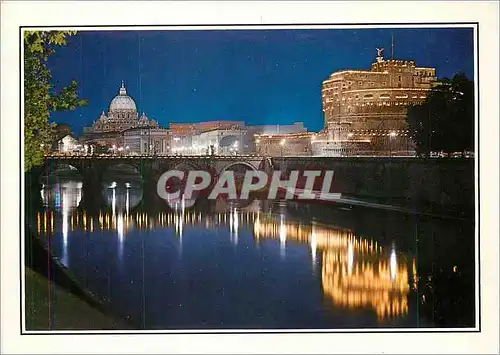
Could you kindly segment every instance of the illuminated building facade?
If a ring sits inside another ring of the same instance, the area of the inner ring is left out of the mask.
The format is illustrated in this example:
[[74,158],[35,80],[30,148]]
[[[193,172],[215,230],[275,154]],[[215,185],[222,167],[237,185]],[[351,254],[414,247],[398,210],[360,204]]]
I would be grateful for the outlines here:
[[170,153],[171,149],[171,138],[170,131],[165,128],[157,126],[151,127],[134,127],[123,131],[123,148],[126,153],[135,154],[152,154],[165,155]]
[[158,125],[156,121],[148,118],[144,113],[139,117],[135,101],[128,95],[123,81],[118,95],[114,97],[110,103],[107,116],[103,111],[98,120],[94,121],[91,127],[84,127],[81,140],[86,143],[92,144],[92,143],[107,147],[115,146],[116,148],[124,146],[123,137],[123,132],[132,128],[157,128]]
[[192,150],[194,154],[203,154],[230,155],[247,153],[249,149],[248,134],[247,130],[242,129],[238,127],[233,128],[218,128],[201,132],[192,136]]
[[81,145],[79,144],[78,140],[71,136],[71,135],[67,135],[58,141],[58,151],[60,152],[69,153],[77,151],[81,149]]
[[306,133],[307,131],[306,127],[304,126],[303,122],[296,122],[290,125],[259,125],[247,126],[247,129],[251,132],[255,134],[276,135],[283,134],[287,134]]
[[311,139],[313,134],[308,132],[303,133],[277,134],[255,134],[255,145],[257,154],[272,156],[311,156]]
[[313,156],[328,156],[332,157],[353,156],[365,154],[370,152],[370,140],[365,138],[366,139],[353,138],[353,134],[349,132],[350,126],[351,126],[350,122],[341,121],[339,122],[330,124],[328,131],[323,131],[317,134],[313,134],[311,138],[311,148]]
[[344,70],[333,73],[322,85],[322,102],[326,131],[333,130],[340,122],[348,122],[350,126],[348,131],[350,135],[349,139],[370,142],[368,151],[365,146],[358,149],[366,154],[383,155],[390,153],[400,155],[406,155],[412,152],[413,148],[406,122],[407,107],[422,103],[429,91],[436,84],[436,75],[435,68],[417,67],[414,60],[398,60],[394,59],[384,60],[382,53],[383,49],[377,49],[378,55],[370,70]]
[[228,155],[248,152],[251,146],[247,140],[247,130],[243,121],[230,121],[219,120],[215,121],[208,121],[196,123],[169,123],[172,144],[171,149],[172,153],[177,154],[186,154],[201,155],[212,154]]

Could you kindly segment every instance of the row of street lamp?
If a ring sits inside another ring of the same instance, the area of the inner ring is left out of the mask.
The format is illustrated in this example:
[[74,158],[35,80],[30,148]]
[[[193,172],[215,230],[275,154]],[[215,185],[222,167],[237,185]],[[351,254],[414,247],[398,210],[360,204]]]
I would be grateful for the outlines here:
[[[111,150],[113,154],[120,153],[130,154],[130,148],[128,145],[124,147],[118,147],[113,144]],[[230,153],[238,154],[239,150],[239,142],[235,141],[229,149]],[[85,144],[83,152],[86,154],[91,153],[89,154],[94,154],[94,146]],[[183,147],[173,148],[168,147],[170,152],[174,153],[181,152],[185,150],[189,150],[189,148]],[[393,131],[388,134],[391,140],[389,149],[390,151],[390,156],[392,156],[392,139],[398,135]],[[283,151],[286,144],[286,139],[284,138],[280,140],[279,144],[281,148],[281,156],[283,156]],[[153,145],[149,144],[149,154],[156,154],[155,150],[153,150]],[[347,137],[352,138],[354,134],[349,132]],[[262,141],[258,138],[254,141],[258,144]],[[191,150],[196,149],[196,145],[192,145]],[[311,141],[314,141],[315,136],[313,136]],[[210,148],[208,152],[210,154]]]

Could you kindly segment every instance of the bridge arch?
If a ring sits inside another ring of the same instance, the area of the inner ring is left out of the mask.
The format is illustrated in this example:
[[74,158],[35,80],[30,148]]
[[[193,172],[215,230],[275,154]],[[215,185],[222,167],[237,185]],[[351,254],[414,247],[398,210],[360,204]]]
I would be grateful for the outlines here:
[[191,170],[198,170],[203,167],[200,167],[199,165],[192,162],[188,162],[182,161],[173,166],[168,170],[179,170],[187,172]]
[[259,170],[262,171],[267,172],[265,173],[270,174],[275,170],[274,168],[274,164],[271,157],[263,157],[263,158],[259,164]]
[[226,171],[233,167],[239,166],[243,166],[249,169],[246,170],[258,171],[259,170],[258,167],[255,166],[250,163],[242,161],[241,162],[237,161],[235,162],[231,162],[227,165],[221,168],[219,172],[218,173],[219,176],[225,172]]
[[119,161],[117,162],[112,162],[104,167],[104,169],[102,172],[102,181],[105,182],[120,180],[132,180],[139,183],[144,179],[144,169],[141,169],[141,165],[134,162],[125,161],[121,162]]
[[47,183],[56,182],[60,179],[63,178],[79,180],[83,180],[84,173],[82,168],[77,164],[71,164],[67,162],[55,162],[45,165],[44,169],[41,169],[37,177],[39,183],[45,184]]

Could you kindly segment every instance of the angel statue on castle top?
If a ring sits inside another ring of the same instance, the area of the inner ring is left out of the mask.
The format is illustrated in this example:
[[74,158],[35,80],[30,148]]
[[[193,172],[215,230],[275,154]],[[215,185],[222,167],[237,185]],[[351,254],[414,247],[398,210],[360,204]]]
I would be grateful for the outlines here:
[[376,59],[378,63],[379,63],[383,62],[383,58],[382,54],[384,50],[384,48],[376,48],[377,54],[377,55]]

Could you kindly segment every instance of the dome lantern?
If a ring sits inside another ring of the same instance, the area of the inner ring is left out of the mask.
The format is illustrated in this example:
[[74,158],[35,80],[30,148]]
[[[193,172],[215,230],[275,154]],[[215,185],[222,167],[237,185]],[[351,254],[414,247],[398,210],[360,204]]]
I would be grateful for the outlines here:
[[122,79],[121,86],[120,90],[119,95],[126,95],[126,90],[124,86],[124,82]]
[[136,105],[134,101],[131,97],[127,95],[126,89],[124,85],[124,84],[123,80],[119,91],[119,95],[115,96],[111,102],[110,105],[109,110],[112,111],[122,111],[120,110],[136,111]]

